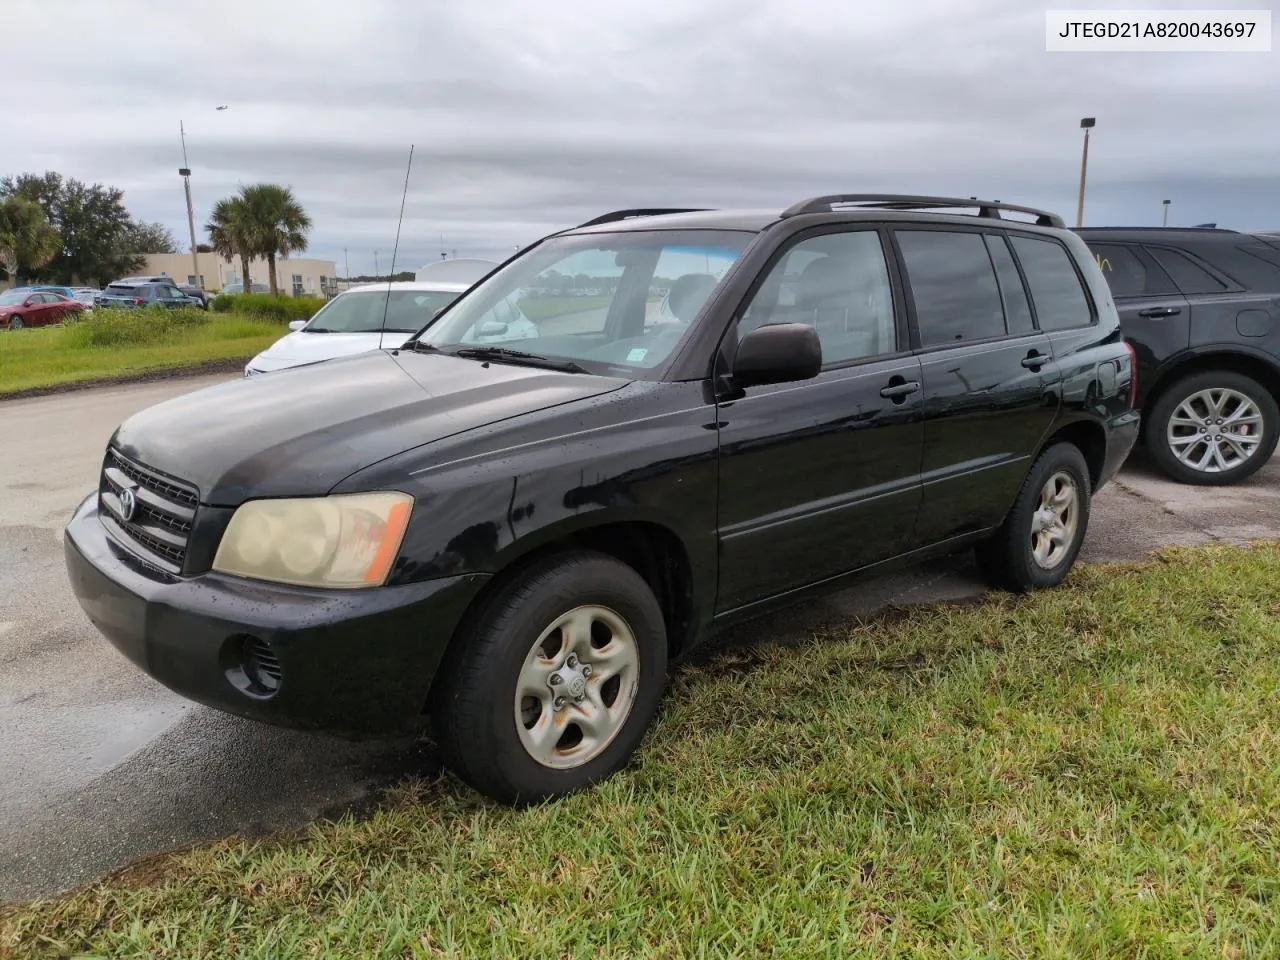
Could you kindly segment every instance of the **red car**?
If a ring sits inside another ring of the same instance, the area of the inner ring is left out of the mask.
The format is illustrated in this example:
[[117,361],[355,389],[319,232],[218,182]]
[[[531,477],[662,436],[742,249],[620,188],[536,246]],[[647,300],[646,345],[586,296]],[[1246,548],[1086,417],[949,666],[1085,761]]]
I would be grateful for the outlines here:
[[85,307],[77,301],[56,293],[19,288],[0,293],[0,329],[6,326],[11,330],[61,323],[69,315],[82,313]]

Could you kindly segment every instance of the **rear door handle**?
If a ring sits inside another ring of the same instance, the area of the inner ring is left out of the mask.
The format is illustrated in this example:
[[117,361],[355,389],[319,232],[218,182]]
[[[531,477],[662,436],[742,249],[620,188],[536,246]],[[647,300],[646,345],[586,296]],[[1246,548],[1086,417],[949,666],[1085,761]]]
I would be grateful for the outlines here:
[[885,398],[897,399],[907,396],[916,392],[920,389],[920,385],[918,381],[906,381],[900,383],[889,385],[881,389],[880,395]]
[[1036,372],[1047,363],[1051,359],[1047,356],[1033,351],[1021,360],[1021,365]]
[[1175,307],[1160,307],[1156,308],[1150,308],[1139,311],[1138,316],[1145,318],[1153,318],[1174,316],[1181,313],[1181,308]]

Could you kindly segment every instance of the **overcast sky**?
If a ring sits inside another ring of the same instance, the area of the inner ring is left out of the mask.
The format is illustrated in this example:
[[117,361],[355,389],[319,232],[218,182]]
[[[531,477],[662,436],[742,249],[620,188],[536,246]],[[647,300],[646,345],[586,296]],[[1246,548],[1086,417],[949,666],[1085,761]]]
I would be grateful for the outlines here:
[[[1098,117],[1090,148],[1086,224],[1160,224],[1162,198],[1172,200],[1171,223],[1280,229],[1280,53],[1047,54],[1044,6],[1025,0],[435,0],[157,2],[153,0],[6,0],[2,19],[6,36],[48,40],[5,44],[0,173],[54,171],[123,188],[132,214],[165,223],[187,248],[178,121],[185,123],[199,238],[212,202],[244,183],[270,181],[290,185],[315,221],[310,253],[342,263],[346,247],[353,275],[389,266],[410,144],[416,145],[397,268],[417,267],[446,250],[459,256],[501,256],[545,233],[610,209],[634,206],[779,207],[820,192],[877,190],[981,196],[1052,208],[1074,223],[1083,116]],[[1201,0],[1164,8],[1228,8]],[[1235,6],[1273,9],[1277,0],[1253,0]],[[1053,6],[1129,7],[1095,1]]]

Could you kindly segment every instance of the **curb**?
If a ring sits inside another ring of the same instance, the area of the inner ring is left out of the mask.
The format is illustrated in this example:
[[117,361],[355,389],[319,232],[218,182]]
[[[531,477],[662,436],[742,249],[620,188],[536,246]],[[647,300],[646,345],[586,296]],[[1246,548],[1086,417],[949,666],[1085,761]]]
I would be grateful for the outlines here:
[[240,372],[251,357],[241,359],[217,360],[191,366],[154,370],[43,387],[36,387],[0,394],[0,404],[9,401],[73,392],[103,387],[149,383],[227,372]]

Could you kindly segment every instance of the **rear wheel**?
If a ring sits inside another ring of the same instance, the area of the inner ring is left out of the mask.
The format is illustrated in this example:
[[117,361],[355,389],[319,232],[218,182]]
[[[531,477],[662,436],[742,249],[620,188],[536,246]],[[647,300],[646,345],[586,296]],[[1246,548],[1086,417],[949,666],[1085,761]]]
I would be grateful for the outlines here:
[[468,626],[442,667],[431,704],[433,727],[447,764],[466,782],[487,796],[505,803],[536,802],[591,786],[624,766],[641,741],[656,712],[666,683],[667,639],[662,610],[649,586],[631,567],[601,553],[579,552],[545,560],[518,574],[487,603],[482,614]]
[[1270,391],[1254,379],[1231,371],[1211,371],[1187,377],[1166,390],[1152,407],[1146,433],[1147,448],[1162,471],[1181,483],[1200,485],[1224,485],[1239,482],[1256,472],[1271,457],[1280,436],[1280,409]]
[[1058,443],[1045,450],[1036,461],[1003,525],[993,538],[975,551],[983,574],[993,585],[1016,592],[1057,586],[1064,580],[1074,564],[1087,531],[1091,502],[1091,486],[1087,465],[1079,449],[1071,443]]

